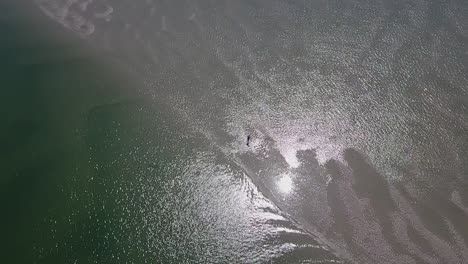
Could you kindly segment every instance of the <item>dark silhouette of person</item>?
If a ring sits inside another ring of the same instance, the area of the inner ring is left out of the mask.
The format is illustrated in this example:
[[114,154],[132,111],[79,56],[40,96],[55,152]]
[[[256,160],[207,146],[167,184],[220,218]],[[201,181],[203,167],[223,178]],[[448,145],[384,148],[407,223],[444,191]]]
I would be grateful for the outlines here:
[[247,137],[247,141],[246,145],[249,146],[250,146],[251,137],[249,134]]

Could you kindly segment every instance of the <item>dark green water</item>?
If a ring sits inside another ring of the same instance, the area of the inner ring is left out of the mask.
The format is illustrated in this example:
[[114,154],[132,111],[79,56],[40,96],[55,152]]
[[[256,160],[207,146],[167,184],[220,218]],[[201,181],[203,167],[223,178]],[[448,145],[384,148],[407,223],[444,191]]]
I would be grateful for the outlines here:
[[[3,37],[0,46],[0,84],[0,111],[2,118],[0,129],[1,161],[0,195],[2,207],[1,222],[3,229],[1,250],[3,263],[69,263],[73,259],[90,260],[99,246],[92,243],[103,231],[93,223],[106,220],[105,216],[98,216],[92,207],[99,200],[92,194],[99,184],[89,180],[95,173],[89,160],[89,148],[99,140],[88,133],[96,129],[95,120],[88,120],[89,111],[97,105],[119,101],[123,95],[122,90],[126,85],[122,78],[117,78],[105,70],[107,66],[97,61],[94,55],[86,52],[79,40],[63,34],[62,30],[38,16],[29,16],[25,10],[19,10],[10,6],[3,6],[0,33]],[[90,219],[93,213],[98,219]]]
[[[109,66],[97,61],[95,54],[86,53],[79,39],[74,39],[60,31],[44,33],[41,29],[53,26],[40,19],[28,21],[16,10],[11,10],[16,17],[2,20],[1,36],[11,36],[0,44],[1,70],[1,112],[3,116],[1,126],[1,180],[2,226],[5,230],[2,236],[2,263],[128,263],[146,263],[156,256],[161,261],[186,261],[192,259],[189,254],[197,251],[178,250],[175,243],[173,252],[152,251],[143,243],[149,239],[135,211],[144,203],[141,190],[137,184],[147,180],[148,173],[163,175],[168,174],[158,170],[176,155],[180,158],[184,156],[183,152],[167,149],[142,160],[131,159],[130,151],[149,151],[148,148],[173,144],[174,133],[168,133],[166,122],[153,107],[123,92],[124,89],[136,89],[113,72],[108,71]],[[158,195],[167,183],[167,178],[153,179],[154,195]],[[161,226],[161,236],[168,232],[173,217],[170,212],[165,216],[166,226]],[[142,142],[142,130],[152,132],[152,146]],[[30,22],[40,22],[41,27]]]

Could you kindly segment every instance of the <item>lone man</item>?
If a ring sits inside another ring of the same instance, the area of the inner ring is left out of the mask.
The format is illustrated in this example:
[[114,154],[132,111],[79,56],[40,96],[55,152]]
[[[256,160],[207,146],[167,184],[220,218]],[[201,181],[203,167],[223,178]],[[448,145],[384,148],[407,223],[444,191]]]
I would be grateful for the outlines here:
[[247,137],[247,141],[246,145],[249,146],[250,146],[251,137],[249,134]]

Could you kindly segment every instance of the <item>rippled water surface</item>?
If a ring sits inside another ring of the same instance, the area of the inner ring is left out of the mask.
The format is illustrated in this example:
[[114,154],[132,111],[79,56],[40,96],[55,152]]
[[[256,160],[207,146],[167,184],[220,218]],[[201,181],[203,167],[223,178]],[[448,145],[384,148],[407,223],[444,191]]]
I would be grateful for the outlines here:
[[356,1],[288,0],[210,1],[36,0],[26,3],[4,4],[1,19],[3,36],[12,36],[0,45],[2,58],[2,111],[7,113],[1,128],[2,156],[2,200],[6,205],[6,259],[15,263],[465,263],[468,253],[468,2],[453,0]]

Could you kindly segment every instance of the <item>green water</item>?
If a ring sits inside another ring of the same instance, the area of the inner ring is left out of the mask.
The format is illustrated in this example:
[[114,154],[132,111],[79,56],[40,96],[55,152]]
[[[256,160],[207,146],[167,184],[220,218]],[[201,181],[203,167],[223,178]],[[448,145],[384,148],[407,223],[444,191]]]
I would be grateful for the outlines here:
[[[100,122],[98,118],[108,108],[99,106],[133,100],[128,82],[107,69],[108,65],[98,62],[95,55],[86,52],[80,40],[74,39],[39,17],[29,17],[15,9],[3,8],[0,30],[2,38],[0,45],[0,111],[2,118],[0,129],[0,173],[0,200],[2,204],[1,224],[3,228],[1,249],[2,263],[83,263],[109,263],[112,254],[101,247],[112,248],[111,242],[99,239],[116,226],[109,224],[104,229],[99,223],[111,221],[123,212],[113,211],[104,215],[97,207],[107,205],[106,199],[110,199],[102,188],[114,188],[101,182],[110,175],[95,171],[96,164],[103,161],[99,151],[91,150],[113,139],[100,133],[100,124],[105,128],[109,124]],[[113,121],[120,118],[115,116],[121,112],[117,112],[113,114]],[[91,181],[97,177],[101,181]]]

